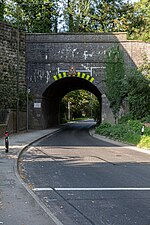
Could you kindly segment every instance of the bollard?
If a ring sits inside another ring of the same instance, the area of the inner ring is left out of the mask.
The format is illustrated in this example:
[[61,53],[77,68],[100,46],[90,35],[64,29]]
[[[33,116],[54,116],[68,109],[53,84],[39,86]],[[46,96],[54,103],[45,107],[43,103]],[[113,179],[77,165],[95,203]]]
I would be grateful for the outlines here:
[[145,126],[143,124],[141,131],[141,135],[145,134],[144,133]]
[[5,152],[8,153],[9,149],[9,135],[8,131],[5,131]]

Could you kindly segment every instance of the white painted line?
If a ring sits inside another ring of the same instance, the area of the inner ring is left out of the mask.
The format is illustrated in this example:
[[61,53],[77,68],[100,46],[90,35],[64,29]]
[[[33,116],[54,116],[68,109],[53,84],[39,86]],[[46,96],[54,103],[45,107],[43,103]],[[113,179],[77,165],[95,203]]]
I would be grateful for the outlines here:
[[55,191],[53,190],[60,191],[150,191],[150,188],[142,188],[130,187],[128,188],[34,188],[33,191]]
[[54,188],[55,190],[60,191],[133,191],[131,190],[136,191],[150,191],[150,188]]
[[55,189],[50,188],[35,188],[31,190],[36,191],[51,191]]

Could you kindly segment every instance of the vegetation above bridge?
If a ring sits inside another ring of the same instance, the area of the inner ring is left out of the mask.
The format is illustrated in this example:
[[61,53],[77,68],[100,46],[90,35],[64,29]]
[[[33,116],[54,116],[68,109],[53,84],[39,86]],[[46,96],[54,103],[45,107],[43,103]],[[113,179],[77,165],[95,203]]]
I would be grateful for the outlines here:
[[150,31],[149,27],[150,23],[150,7],[149,0],[141,0],[137,2],[118,0],[101,1],[97,0],[67,0],[63,1],[57,0],[27,0],[29,1],[23,0],[11,0],[7,1],[3,0],[0,3],[0,20],[6,21],[17,27],[19,27],[27,32],[34,33],[67,32],[127,32],[130,39],[137,39],[145,41],[150,41]]

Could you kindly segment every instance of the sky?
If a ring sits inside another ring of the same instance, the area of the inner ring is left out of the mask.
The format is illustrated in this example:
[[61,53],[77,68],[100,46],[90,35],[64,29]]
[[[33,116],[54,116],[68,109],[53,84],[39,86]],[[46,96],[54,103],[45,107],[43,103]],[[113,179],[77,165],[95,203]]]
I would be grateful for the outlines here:
[[[128,1],[132,3],[137,2],[141,0],[130,0]],[[126,1],[127,1],[128,0],[126,0]]]
[[138,2],[140,0],[130,0],[130,2],[135,3],[133,2]]

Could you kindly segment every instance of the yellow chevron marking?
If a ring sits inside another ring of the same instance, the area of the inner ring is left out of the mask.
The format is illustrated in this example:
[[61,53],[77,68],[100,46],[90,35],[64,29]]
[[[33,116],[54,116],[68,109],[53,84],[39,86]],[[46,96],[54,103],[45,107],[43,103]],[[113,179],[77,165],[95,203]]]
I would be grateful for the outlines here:
[[83,72],[81,77],[84,78],[85,78],[86,74],[84,73]]
[[77,77],[80,77],[81,73],[79,71],[77,74]]
[[[94,81],[94,77],[92,77],[88,74],[83,73],[79,72],[78,72],[76,76],[77,77],[88,80],[88,81],[92,83]],[[61,73],[57,74],[59,75],[54,75],[53,77],[56,82],[59,78],[60,79],[68,77],[71,77],[71,75],[65,72]]]
[[60,72],[58,75],[59,80],[60,79],[62,78],[62,74]]
[[53,77],[55,81],[59,79],[58,78],[55,74]]
[[94,80],[94,79],[93,76],[90,80],[91,84]]
[[65,78],[67,76],[66,72],[63,72],[63,77]]
[[89,80],[90,76],[91,75],[87,75],[86,78],[86,80]]

